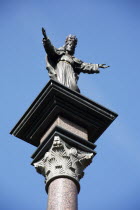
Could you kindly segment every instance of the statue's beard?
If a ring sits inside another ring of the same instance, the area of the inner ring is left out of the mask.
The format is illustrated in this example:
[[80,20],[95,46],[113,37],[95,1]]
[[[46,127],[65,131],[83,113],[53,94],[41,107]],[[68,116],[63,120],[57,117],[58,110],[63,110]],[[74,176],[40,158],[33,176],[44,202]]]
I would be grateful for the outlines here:
[[65,48],[65,51],[69,53],[67,54],[74,55],[75,49],[71,50]]

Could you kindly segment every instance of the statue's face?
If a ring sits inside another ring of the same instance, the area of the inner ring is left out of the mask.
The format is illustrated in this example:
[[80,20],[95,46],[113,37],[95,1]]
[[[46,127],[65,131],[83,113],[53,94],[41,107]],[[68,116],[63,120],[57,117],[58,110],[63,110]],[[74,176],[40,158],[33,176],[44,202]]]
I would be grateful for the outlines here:
[[66,52],[67,50],[70,54],[74,54],[75,48],[76,47],[74,41],[70,39],[71,40],[68,40],[65,46]]

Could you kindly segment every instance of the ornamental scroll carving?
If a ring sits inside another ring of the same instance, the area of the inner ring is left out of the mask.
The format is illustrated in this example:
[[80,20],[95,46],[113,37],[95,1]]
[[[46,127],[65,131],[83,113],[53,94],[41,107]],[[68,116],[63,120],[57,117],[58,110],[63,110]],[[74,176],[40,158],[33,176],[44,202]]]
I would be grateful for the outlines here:
[[45,176],[45,181],[46,183],[52,179],[56,177],[69,177],[78,181],[84,176],[84,174],[83,170],[92,162],[93,154],[93,153],[84,152],[84,151],[72,147],[63,141],[59,136],[55,136],[54,139],[52,146],[50,149],[44,156],[41,160],[35,163],[34,162],[35,169],[36,167],[37,172]]

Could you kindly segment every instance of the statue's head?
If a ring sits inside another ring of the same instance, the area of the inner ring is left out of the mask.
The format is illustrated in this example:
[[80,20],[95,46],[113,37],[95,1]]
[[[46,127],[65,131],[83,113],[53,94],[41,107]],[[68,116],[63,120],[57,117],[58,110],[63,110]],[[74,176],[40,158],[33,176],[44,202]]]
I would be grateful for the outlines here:
[[78,41],[76,37],[77,36],[69,35],[70,36],[66,37],[65,44],[65,50],[69,52],[69,54],[73,55],[75,50],[76,44],[77,46],[77,41]]

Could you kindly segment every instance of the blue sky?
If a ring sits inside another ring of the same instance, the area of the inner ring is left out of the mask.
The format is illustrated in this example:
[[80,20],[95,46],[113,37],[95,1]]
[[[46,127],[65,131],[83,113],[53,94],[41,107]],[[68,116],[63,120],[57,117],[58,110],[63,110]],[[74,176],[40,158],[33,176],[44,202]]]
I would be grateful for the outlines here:
[[42,38],[41,29],[42,25],[46,30],[48,35],[56,47],[61,47],[64,43],[65,37],[69,34],[75,34],[78,38],[78,43],[75,56],[83,61],[93,63],[105,63],[111,66],[109,69],[101,70],[100,74],[93,75],[81,74],[78,84],[82,94],[110,109],[118,113],[119,117],[113,123],[97,141],[97,155],[90,166],[85,171],[85,176],[81,181],[81,191],[79,195],[79,210],[100,210],[104,209],[111,210],[140,210],[140,204],[139,196],[140,192],[140,157],[139,153],[140,143],[139,110],[140,104],[139,93],[140,63],[139,65],[140,51],[140,2],[136,0],[73,0],[69,1],[59,0],[44,0],[40,1],[34,0],[0,0],[0,32],[1,40],[0,63],[1,71],[0,82],[1,86],[0,91],[1,97],[0,148],[1,167],[0,190],[0,210],[26,210],[30,209],[39,210],[43,210],[46,208],[47,196],[45,192],[44,177],[38,174],[30,164],[31,160],[30,156],[35,151],[35,147],[8,134],[32,102],[49,80],[47,72],[45,69],[45,53],[41,42]]

